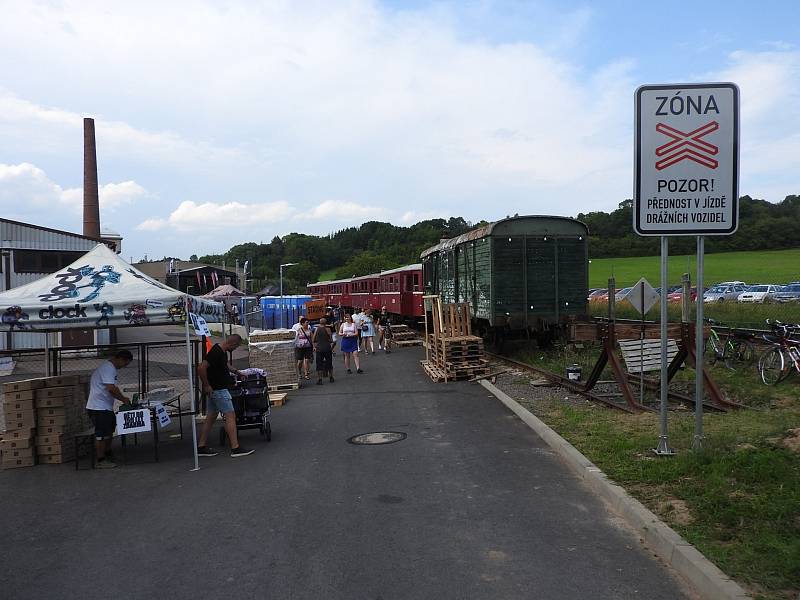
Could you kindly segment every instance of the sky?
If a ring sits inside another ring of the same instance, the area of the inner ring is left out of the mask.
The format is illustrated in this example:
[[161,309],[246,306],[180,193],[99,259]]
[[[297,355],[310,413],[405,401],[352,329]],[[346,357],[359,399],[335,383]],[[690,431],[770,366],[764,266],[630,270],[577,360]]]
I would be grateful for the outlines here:
[[800,1],[681,2],[461,1],[426,2],[410,0],[120,2],[0,0],[0,217],[78,232],[82,230],[83,117],[95,118],[102,225],[123,235],[124,258],[220,254],[236,243],[261,242],[293,232],[323,235],[373,219],[405,226],[426,218],[461,216],[471,221],[493,220],[517,213],[577,216],[578,212],[611,211],[633,194],[634,90],[641,84],[732,81],[741,88],[741,146],[740,193],[777,203],[800,189]]

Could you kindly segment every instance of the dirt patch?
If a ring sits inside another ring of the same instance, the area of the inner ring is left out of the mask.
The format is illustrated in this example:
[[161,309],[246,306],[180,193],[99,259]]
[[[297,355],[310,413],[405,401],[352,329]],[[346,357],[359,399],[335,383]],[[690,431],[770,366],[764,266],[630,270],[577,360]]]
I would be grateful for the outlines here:
[[695,520],[685,501],[678,499],[667,499],[669,500],[662,501],[659,506],[659,511],[669,519],[675,523],[682,525],[689,525]]
[[784,438],[781,443],[783,446],[793,452],[800,453],[800,428],[795,428],[787,431],[787,437]]

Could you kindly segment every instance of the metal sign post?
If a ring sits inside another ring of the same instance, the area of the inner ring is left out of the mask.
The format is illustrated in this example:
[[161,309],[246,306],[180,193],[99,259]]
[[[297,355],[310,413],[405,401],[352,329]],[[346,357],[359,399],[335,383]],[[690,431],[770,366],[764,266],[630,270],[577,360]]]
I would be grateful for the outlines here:
[[660,275],[661,280],[660,329],[661,356],[660,375],[660,431],[658,445],[653,451],[656,455],[667,456],[675,455],[675,451],[669,446],[668,431],[668,343],[667,335],[668,315],[667,307],[668,269],[668,240],[667,236],[661,236],[661,256]]
[[704,437],[703,432],[703,403],[704,393],[702,371],[704,344],[703,312],[704,308],[703,292],[704,280],[704,236],[697,236],[697,271],[696,284],[697,288],[696,307],[695,355],[696,359],[695,396],[695,426],[692,447],[694,451],[702,449]]
[[739,88],[733,83],[642,85],[635,93],[635,121],[636,137],[633,226],[636,233],[645,236],[661,236],[661,431],[656,455],[672,454],[667,437],[667,256],[668,252],[667,236],[689,235],[697,236],[698,263],[696,342],[695,431],[692,447],[699,450],[702,446],[702,427],[703,269],[704,235],[732,235],[738,227],[739,131]]

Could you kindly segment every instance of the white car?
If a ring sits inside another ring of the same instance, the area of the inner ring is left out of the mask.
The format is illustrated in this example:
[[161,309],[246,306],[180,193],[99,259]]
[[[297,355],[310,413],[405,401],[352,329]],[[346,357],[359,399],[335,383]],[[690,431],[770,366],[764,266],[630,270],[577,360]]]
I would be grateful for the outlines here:
[[740,294],[736,300],[740,303],[765,303],[772,295],[780,290],[782,286],[774,285],[753,285],[746,291]]

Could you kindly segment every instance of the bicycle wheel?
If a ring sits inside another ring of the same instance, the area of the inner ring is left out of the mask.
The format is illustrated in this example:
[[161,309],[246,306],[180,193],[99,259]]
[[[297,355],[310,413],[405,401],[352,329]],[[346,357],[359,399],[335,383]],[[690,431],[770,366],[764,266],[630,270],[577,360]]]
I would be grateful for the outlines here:
[[778,347],[773,347],[760,356],[758,367],[761,380],[766,385],[775,385],[785,377],[785,371],[786,361],[782,349]]
[[725,364],[727,368],[734,371],[738,369],[747,367],[753,360],[755,352],[753,346],[748,340],[742,339],[735,339],[730,341],[726,347]]
[[713,366],[723,355],[723,350],[721,341],[717,335],[712,331],[711,335],[708,339],[705,346],[703,360],[706,365]]

